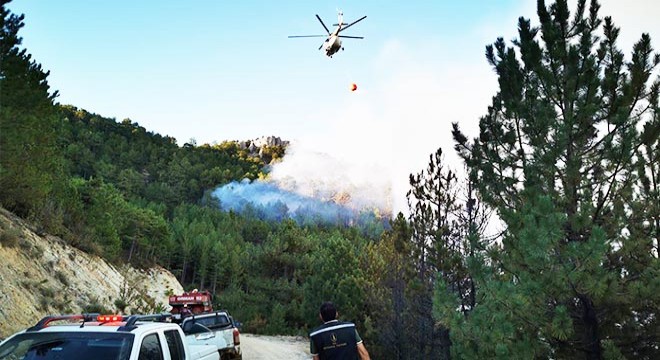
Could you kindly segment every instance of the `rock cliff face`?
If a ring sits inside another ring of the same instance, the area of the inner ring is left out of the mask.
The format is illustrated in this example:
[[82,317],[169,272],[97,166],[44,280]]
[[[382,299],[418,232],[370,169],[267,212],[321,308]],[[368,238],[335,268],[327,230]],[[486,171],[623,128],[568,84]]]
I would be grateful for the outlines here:
[[4,338],[19,330],[35,324],[41,317],[51,314],[78,313],[91,306],[117,312],[117,302],[126,304],[125,313],[137,313],[160,312],[169,310],[167,294],[184,292],[182,286],[172,274],[163,268],[154,268],[147,270],[139,270],[129,267],[117,267],[96,256],[90,255],[65,244],[60,238],[48,235],[40,236],[30,229],[30,225],[0,207],[0,338]]
[[290,142],[275,136],[263,136],[256,139],[244,141],[236,141],[240,148],[244,149],[249,151],[251,156],[259,157],[264,159],[264,149],[268,147],[283,147],[285,148],[289,146]]
[[253,152],[257,152],[261,148],[265,146],[283,146],[285,147],[289,145],[289,141],[283,140],[276,136],[263,136],[256,139],[244,141],[237,141],[237,142],[241,148],[249,150]]

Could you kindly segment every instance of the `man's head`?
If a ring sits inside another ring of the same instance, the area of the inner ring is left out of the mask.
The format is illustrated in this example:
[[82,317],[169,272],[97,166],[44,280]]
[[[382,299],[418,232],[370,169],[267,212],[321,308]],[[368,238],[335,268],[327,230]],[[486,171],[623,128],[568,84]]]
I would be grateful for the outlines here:
[[324,302],[321,306],[320,310],[320,314],[321,318],[324,322],[329,322],[327,321],[335,320],[337,317],[337,311],[333,303],[331,302]]

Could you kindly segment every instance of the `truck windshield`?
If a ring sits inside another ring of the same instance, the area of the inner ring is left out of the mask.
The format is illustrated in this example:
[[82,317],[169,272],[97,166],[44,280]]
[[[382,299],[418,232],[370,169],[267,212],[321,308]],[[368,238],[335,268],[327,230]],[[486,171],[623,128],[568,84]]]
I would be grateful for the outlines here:
[[0,346],[0,360],[52,360],[56,359],[79,360],[128,360],[133,342],[134,334],[118,333],[74,332],[49,332],[39,333],[35,332],[20,334],[8,340]]

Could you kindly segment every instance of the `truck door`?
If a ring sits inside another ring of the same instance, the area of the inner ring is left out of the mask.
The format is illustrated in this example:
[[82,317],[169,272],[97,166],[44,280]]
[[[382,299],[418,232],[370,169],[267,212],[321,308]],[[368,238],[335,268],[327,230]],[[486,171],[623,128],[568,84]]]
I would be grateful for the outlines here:
[[157,333],[153,333],[145,336],[142,341],[139,354],[138,360],[164,360],[161,344]]
[[167,344],[170,355],[171,360],[185,360],[185,352],[183,343],[178,331],[174,330],[169,330],[164,332],[164,334]]

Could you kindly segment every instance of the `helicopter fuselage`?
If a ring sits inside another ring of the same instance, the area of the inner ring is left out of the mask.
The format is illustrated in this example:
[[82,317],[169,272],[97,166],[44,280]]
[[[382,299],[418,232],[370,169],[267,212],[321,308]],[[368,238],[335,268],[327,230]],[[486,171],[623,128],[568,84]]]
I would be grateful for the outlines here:
[[334,54],[341,49],[341,42],[340,38],[336,35],[332,33],[326,40],[323,47],[325,51],[327,56],[331,57]]

